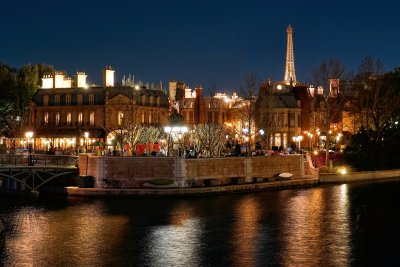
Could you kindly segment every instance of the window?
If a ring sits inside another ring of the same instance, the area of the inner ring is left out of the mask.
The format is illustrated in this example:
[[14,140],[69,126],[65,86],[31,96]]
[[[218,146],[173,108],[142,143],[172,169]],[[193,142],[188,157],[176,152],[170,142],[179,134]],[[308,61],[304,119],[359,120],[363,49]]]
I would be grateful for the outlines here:
[[152,106],[154,101],[154,97],[153,96],[149,96],[149,101],[151,106]]
[[78,124],[81,125],[83,124],[83,112],[79,112],[78,115]]
[[124,115],[122,111],[119,111],[118,114],[118,124],[120,127],[123,123]]
[[60,95],[56,94],[58,95],[55,95],[54,99],[55,105],[60,105]]
[[278,147],[282,145],[281,138],[281,134],[279,133],[275,133],[275,141],[274,139],[275,143],[275,146],[279,146]]
[[156,98],[157,105],[159,108],[160,104],[160,98],[158,95]]
[[141,117],[141,123],[144,123],[145,121],[145,116],[144,112],[142,112]]
[[193,108],[193,102],[190,103],[190,108]]
[[148,120],[148,121],[151,125],[152,121],[152,115],[153,114],[149,113]]
[[47,125],[48,125],[49,121],[49,114],[50,113],[46,112],[44,114],[44,124]]
[[56,112],[55,117],[55,124],[58,126],[60,123],[60,112]]
[[295,127],[295,115],[294,113],[290,113],[289,116],[289,122],[290,120],[289,125],[291,127]]
[[72,121],[72,113],[71,112],[67,112],[67,116],[66,117],[67,121],[67,125],[70,126]]
[[82,105],[83,103],[83,95],[82,94],[78,94],[77,97],[77,105]]
[[142,105],[146,105],[146,95],[142,95],[141,99],[142,97]]
[[94,105],[94,96],[95,95],[91,94],[89,96],[89,103],[90,105]]
[[48,106],[49,98],[49,96],[47,95],[43,95],[43,104],[44,106]]
[[71,105],[71,95],[66,95],[66,100],[65,101],[67,106]]
[[283,127],[288,127],[288,116],[285,116],[284,114],[283,119]]
[[95,122],[95,112],[91,111],[90,114],[90,119],[89,117],[90,125],[93,126],[94,126]]

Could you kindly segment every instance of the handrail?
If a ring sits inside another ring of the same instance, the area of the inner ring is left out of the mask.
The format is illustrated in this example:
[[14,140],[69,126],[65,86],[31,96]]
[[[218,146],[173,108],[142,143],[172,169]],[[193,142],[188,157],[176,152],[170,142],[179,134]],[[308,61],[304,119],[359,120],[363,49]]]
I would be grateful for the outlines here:
[[[58,155],[36,154],[32,153],[34,165],[43,166],[72,166],[77,167],[78,160],[78,156],[72,155]],[[17,166],[21,166],[28,165],[28,160],[29,154],[23,153],[25,154],[0,154],[0,166],[10,166],[8,165]]]

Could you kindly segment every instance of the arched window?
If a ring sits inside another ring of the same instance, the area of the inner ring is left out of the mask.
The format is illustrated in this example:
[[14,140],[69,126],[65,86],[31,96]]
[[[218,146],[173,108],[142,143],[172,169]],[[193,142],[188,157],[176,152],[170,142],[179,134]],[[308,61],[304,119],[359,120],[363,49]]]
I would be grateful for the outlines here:
[[94,104],[94,96],[95,95],[91,94],[89,96],[89,104],[92,105]]
[[65,101],[67,106],[71,105],[71,95],[66,95],[65,99],[67,99]]
[[83,112],[79,112],[78,115],[78,124],[81,125],[83,124]]
[[72,122],[72,113],[71,112],[67,112],[66,121],[67,121],[67,125],[70,126]]

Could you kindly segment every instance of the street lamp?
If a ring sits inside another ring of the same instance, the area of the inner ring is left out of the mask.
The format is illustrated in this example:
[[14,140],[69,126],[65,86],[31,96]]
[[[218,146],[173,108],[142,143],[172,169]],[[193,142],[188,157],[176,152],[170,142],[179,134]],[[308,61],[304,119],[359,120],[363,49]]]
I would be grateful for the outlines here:
[[[178,155],[179,157],[179,151],[181,151],[181,141],[184,135],[184,134],[188,132],[188,127],[184,126],[165,126],[163,131],[169,135],[167,147],[167,155],[169,155],[169,147],[170,138],[172,141],[172,148],[174,144],[174,142],[173,137],[177,137],[177,138],[179,142]],[[182,154],[183,156],[183,153]]]
[[33,148],[31,141],[31,140],[33,137],[33,132],[31,131],[29,131],[25,133],[25,135],[28,141],[28,153],[29,151],[28,160],[28,166],[34,166],[33,160],[32,156]]
[[292,141],[298,144],[298,150],[300,154],[301,150],[301,141],[303,140],[303,136],[299,135],[300,136],[294,136],[292,139],[294,140]]
[[87,154],[88,148],[88,142],[89,132],[84,132],[85,142],[85,151]]

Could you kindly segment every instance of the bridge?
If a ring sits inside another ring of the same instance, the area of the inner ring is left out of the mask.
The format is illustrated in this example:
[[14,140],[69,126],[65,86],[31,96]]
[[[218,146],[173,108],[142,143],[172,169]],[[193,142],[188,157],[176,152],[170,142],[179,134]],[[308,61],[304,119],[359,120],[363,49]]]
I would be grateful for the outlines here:
[[56,155],[51,155],[33,154],[33,164],[29,164],[29,154],[0,154],[0,188],[4,186],[7,181],[12,180],[16,181],[21,185],[21,189],[29,191],[35,194],[38,194],[38,189],[47,183],[57,178],[74,174],[78,174],[77,162],[78,158],[77,156]]

